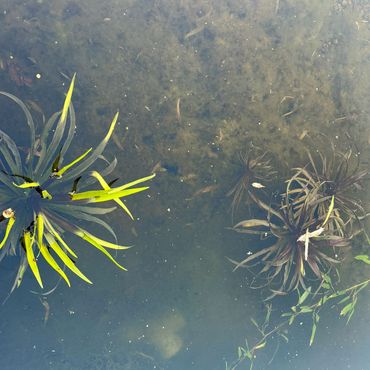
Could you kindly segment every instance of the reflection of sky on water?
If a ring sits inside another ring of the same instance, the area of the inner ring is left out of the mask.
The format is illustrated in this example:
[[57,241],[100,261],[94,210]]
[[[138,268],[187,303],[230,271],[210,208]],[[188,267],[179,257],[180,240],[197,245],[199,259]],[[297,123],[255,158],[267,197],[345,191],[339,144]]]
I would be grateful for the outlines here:
[[[304,163],[303,144],[320,132],[339,142],[349,132],[368,160],[368,65],[370,32],[367,21],[370,7],[367,2],[333,1],[329,2],[261,1],[117,1],[52,1],[0,2],[3,32],[0,38],[1,88],[40,106],[49,115],[60,108],[67,77],[76,71],[78,77],[74,100],[78,123],[77,140],[70,156],[100,140],[117,108],[121,113],[121,122],[106,153],[110,157],[117,156],[119,163],[116,175],[125,179],[143,176],[155,168],[158,173],[149,192],[128,200],[137,219],[134,224],[118,212],[110,219],[122,242],[136,246],[124,254],[129,273],[119,271],[101,256],[83,245],[79,246],[79,267],[95,282],[92,287],[73,279],[71,290],[61,285],[47,300],[50,306],[50,317],[44,326],[44,307],[37,296],[27,292],[37,289],[29,272],[22,285],[3,307],[0,328],[2,345],[0,363],[4,368],[25,369],[198,369],[224,369],[224,360],[234,359],[238,345],[244,345],[244,337],[255,338],[249,317],[264,319],[264,305],[259,291],[247,289],[252,279],[243,269],[232,273],[232,264],[225,258],[241,259],[254,244],[247,238],[227,229],[231,224],[230,199],[225,196],[235,182],[238,166],[237,155],[251,142],[271,152],[282,178],[291,166]],[[346,327],[335,308],[322,317],[316,343],[309,349],[310,323],[303,321],[291,330],[289,344],[281,343],[272,365],[267,366],[276,349],[275,343],[262,352],[256,368],[291,369],[365,369],[368,361],[368,308],[366,292],[352,323]],[[1,265],[1,293],[6,296],[16,266],[16,258],[6,258]],[[0,101],[5,120],[1,127],[10,131],[17,115]],[[292,302],[279,300],[276,311],[289,309]],[[246,206],[234,218],[241,219],[250,212]],[[50,273],[50,287],[57,278]],[[41,117],[34,106],[34,116]]]

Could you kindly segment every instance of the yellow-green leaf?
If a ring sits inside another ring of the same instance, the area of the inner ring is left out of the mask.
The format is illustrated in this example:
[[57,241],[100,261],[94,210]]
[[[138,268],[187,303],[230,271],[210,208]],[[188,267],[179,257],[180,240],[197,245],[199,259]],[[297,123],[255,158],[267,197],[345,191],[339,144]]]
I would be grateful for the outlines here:
[[48,200],[52,199],[52,197],[50,193],[46,190],[42,190],[41,192],[42,194],[42,198],[46,199],[50,199]]
[[45,260],[54,270],[60,274],[60,275],[66,282],[69,287],[71,286],[70,282],[68,278],[64,272],[60,267],[52,256],[49,252],[46,246],[42,242],[41,246],[39,243],[39,248],[41,253]]
[[83,200],[88,199],[92,202],[103,202],[111,200],[117,199],[137,193],[148,189],[148,187],[137,188],[127,189],[119,191],[113,191],[113,189],[109,190],[96,190],[83,192],[79,193],[71,194],[71,200]]
[[79,231],[78,230],[75,234],[89,243],[95,247],[108,257],[115,265],[123,270],[127,271],[127,269],[126,269],[122,266],[109,254],[104,247],[93,238],[83,232]]
[[44,215],[44,220],[47,228],[48,230],[59,242],[73,257],[78,258],[76,254],[74,252],[65,242],[59,234],[52,225],[50,221]]
[[37,216],[37,221],[36,225],[37,233],[37,240],[39,247],[42,245],[42,241],[44,233],[44,218],[42,213],[39,213]]
[[51,255],[48,250],[45,246],[43,242],[44,230],[44,217],[42,213],[39,213],[37,217],[37,240],[38,246],[42,255],[48,264],[56,271],[61,275],[68,285],[69,286],[71,285],[70,284],[69,280],[64,272],[59,266]]
[[24,244],[26,251],[27,260],[30,267],[33,273],[41,288],[43,288],[43,284],[41,278],[36,261],[33,250],[33,243],[34,241],[32,237],[31,239],[31,234],[29,231],[25,231],[23,237]]
[[[102,186],[104,190],[111,190],[111,189],[102,176],[96,171],[92,171],[91,174],[91,176],[95,177],[99,182],[101,186]],[[129,215],[132,220],[134,219],[130,211],[124,203],[119,199],[114,199],[115,202]]]
[[125,250],[131,248],[130,246],[123,246],[113,243],[107,241],[99,238],[95,236],[83,229],[79,228],[79,231],[76,232],[76,236],[77,235],[82,238],[83,238],[84,235],[86,235],[104,247],[119,250]]
[[138,179],[126,184],[121,186],[117,188],[113,188],[114,191],[119,191],[133,186],[138,184],[149,180],[155,177],[156,175],[155,173],[148,176]]
[[322,225],[322,227],[325,226],[325,225],[329,219],[330,216],[334,208],[335,199],[334,194],[331,199],[331,202],[329,207],[328,212],[324,221]]
[[15,218],[14,217],[10,217],[8,221],[7,226],[6,228],[4,237],[1,243],[0,244],[0,249],[4,246],[8,238],[10,232],[15,222]]
[[59,170],[57,172],[53,173],[54,176],[59,177],[63,175],[67,170],[80,161],[93,149],[91,148],[90,147],[87,151],[70,163]]
[[118,192],[110,192],[107,194],[94,198],[93,198],[92,202],[96,203],[100,202],[104,202],[117,199],[138,193],[146,190],[150,187],[143,187],[139,188],[134,188],[122,190]]
[[47,233],[45,233],[45,237],[49,245],[69,269],[83,280],[91,284],[93,283],[77,268],[73,262],[69,257],[63,250],[59,245],[51,234]]
[[358,255],[354,257],[355,259],[363,262],[370,265],[370,260],[368,255]]
[[102,142],[104,143],[108,142],[113,132],[118,119],[119,113],[118,111],[117,111],[111,123],[109,130],[107,134],[103,140]]
[[[80,200],[92,198],[93,199],[100,198],[100,202],[108,200],[117,199],[126,196],[148,189],[147,187],[128,189],[127,188],[146,181],[151,179],[156,176],[153,173],[152,175],[142,178],[136,180],[118,187],[100,190],[87,191],[80,193],[71,194],[72,200]],[[109,199],[101,200],[109,195]]]
[[70,105],[73,91],[74,87],[75,80],[76,74],[74,74],[71,82],[65,99],[61,116],[60,121],[63,122],[66,120],[67,113]]
[[17,184],[13,182],[13,185],[18,188],[24,189],[28,188],[32,188],[40,186],[41,185],[37,182],[26,182],[22,184],[18,185]]

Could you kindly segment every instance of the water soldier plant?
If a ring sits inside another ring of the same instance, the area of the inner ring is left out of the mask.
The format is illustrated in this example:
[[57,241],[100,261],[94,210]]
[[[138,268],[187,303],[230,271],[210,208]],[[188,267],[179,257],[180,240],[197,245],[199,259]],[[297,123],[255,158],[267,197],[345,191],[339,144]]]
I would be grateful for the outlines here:
[[340,277],[341,250],[352,248],[352,254],[355,253],[355,260],[370,265],[370,257],[365,254],[356,255],[354,240],[366,240],[370,246],[369,238],[362,223],[369,214],[356,193],[362,189],[362,182],[368,178],[369,168],[361,168],[358,149],[354,152],[351,148],[343,152],[336,149],[333,144],[327,157],[321,152],[316,150],[319,160],[314,160],[312,154],[307,150],[309,161],[306,166],[294,168],[292,177],[286,181],[286,187],[278,202],[274,204],[266,202],[255,191],[248,194],[262,212],[266,214],[266,218],[254,218],[241,221],[233,227],[234,231],[258,236],[266,245],[239,262],[231,261],[236,265],[235,269],[242,267],[253,269],[257,266],[257,273],[253,281],[258,281],[258,288],[267,288],[270,292],[266,300],[292,293],[298,296],[296,305],[292,306],[289,312],[272,314],[272,305],[268,303],[266,318],[260,323],[251,319],[257,330],[259,338],[252,344],[246,340],[245,345],[238,347],[238,358],[226,366],[227,370],[237,369],[244,361],[249,361],[251,369],[256,359],[256,352],[266,347],[270,339],[281,338],[288,342],[288,328],[301,315],[311,315],[312,325],[309,345],[313,344],[322,309],[330,306],[339,308],[339,315],[346,318],[348,323],[354,313],[359,293],[370,284],[370,278],[348,286]]
[[282,198],[279,208],[267,204],[258,198],[252,195],[260,208],[267,212],[266,219],[252,219],[241,221],[233,227],[236,232],[258,235],[262,238],[271,240],[270,244],[240,262],[236,263],[235,269],[253,264],[262,265],[258,274],[265,276],[264,286],[268,286],[274,295],[281,295],[300,287],[305,288],[305,281],[308,266],[316,277],[321,280],[323,274],[327,273],[333,265],[339,262],[332,247],[349,247],[349,240],[343,237],[337,236],[331,229],[325,230],[328,221],[333,210],[331,206],[326,215],[317,217],[313,210],[305,206],[295,210],[287,192]]
[[366,211],[362,204],[360,199],[354,195],[363,189],[361,183],[369,173],[369,168],[361,169],[359,152],[357,148],[350,148],[344,152],[337,150],[332,143],[329,156],[325,156],[317,150],[318,160],[314,160],[312,154],[308,150],[309,164],[304,167],[299,167],[294,169],[294,174],[288,183],[288,191],[290,196],[295,198],[293,202],[297,210],[302,207],[309,208],[316,213],[317,217],[324,217],[327,209],[331,201],[334,200],[333,212],[328,223],[328,228],[336,231],[339,235],[344,236],[348,230],[352,230],[352,226],[359,228],[365,231],[362,227],[361,221],[366,217]]
[[[238,179],[233,187],[226,195],[232,197],[231,208],[232,215],[233,217],[243,200],[247,199],[249,194],[259,189],[264,188],[266,183],[271,181],[276,176],[277,172],[273,170],[270,159],[266,159],[267,153],[260,150],[259,148],[251,146],[246,152],[240,152],[239,154],[240,166]],[[254,149],[254,154],[256,155],[252,155],[252,149]]]
[[[41,256],[66,282],[70,287],[70,281],[65,271],[66,267],[84,281],[92,283],[76,265],[77,254],[70,246],[64,234],[71,233],[93,246],[105,255],[119,268],[125,270],[112,256],[108,250],[124,250],[129,247],[118,244],[116,234],[110,225],[100,217],[114,211],[116,207],[102,207],[97,205],[113,201],[133,219],[131,212],[121,199],[149,188],[145,186],[136,186],[153,178],[155,174],[113,187],[117,179],[107,182],[104,178],[112,173],[117,163],[116,158],[109,163],[102,154],[118,121],[118,111],[114,116],[107,134],[95,149],[90,148],[67,164],[64,160],[75,134],[76,128],[75,112],[71,101],[75,80],[73,75],[61,112],[54,113],[46,123],[38,139],[36,138],[35,125],[30,112],[24,103],[15,96],[5,92],[0,93],[15,102],[24,112],[30,135],[29,149],[27,155],[21,152],[12,138],[0,129],[0,261],[7,255],[20,254],[20,263],[12,291],[21,284],[25,272],[28,266],[42,289],[43,283],[39,269],[38,260]],[[80,226],[81,221],[99,225],[112,235],[114,242],[102,239]],[[100,158],[109,164],[100,172],[88,170]]]

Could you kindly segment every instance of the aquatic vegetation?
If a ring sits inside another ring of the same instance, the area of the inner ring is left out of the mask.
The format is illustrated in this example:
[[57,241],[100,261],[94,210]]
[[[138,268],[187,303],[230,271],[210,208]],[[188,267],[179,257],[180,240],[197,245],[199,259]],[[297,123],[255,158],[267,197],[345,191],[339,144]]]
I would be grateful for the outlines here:
[[[351,239],[361,232],[366,233],[360,222],[367,214],[360,201],[351,196],[351,192],[356,189],[360,189],[360,183],[369,173],[369,169],[360,169],[360,160],[358,154],[354,155],[351,149],[344,153],[337,150],[332,146],[330,156],[326,156],[318,151],[320,159],[320,166],[315,161],[308,150],[309,166],[294,168],[293,176],[286,181],[286,191],[281,197],[280,204],[276,205],[267,204],[250,192],[251,197],[259,208],[267,213],[266,219],[248,219],[240,222],[234,226],[234,230],[244,233],[258,235],[262,238],[272,238],[272,242],[267,246],[255,252],[240,262],[235,262],[236,268],[262,264],[260,271],[266,277],[266,284],[276,293],[284,293],[300,287],[305,287],[306,266],[310,268],[319,283],[323,275],[328,273],[333,265],[339,263],[337,247],[349,247]],[[358,221],[355,229],[353,220]],[[272,283],[278,284],[277,290]]]
[[331,145],[331,154],[326,156],[318,150],[319,160],[314,160],[312,154],[308,151],[309,161],[309,166],[295,168],[295,173],[288,183],[288,194],[295,197],[294,203],[297,207],[297,213],[301,207],[309,208],[318,215],[316,217],[323,217],[333,196],[335,200],[333,214],[328,225],[332,230],[336,230],[341,235],[345,235],[346,224],[353,224],[354,221],[358,222],[366,216],[366,211],[360,200],[357,199],[353,196],[354,192],[362,189],[361,182],[370,173],[368,168],[360,169],[360,157],[357,149],[355,153],[351,148],[344,152],[335,149],[334,145]]
[[[342,260],[340,254],[341,248],[355,248],[352,240],[363,233],[369,243],[369,238],[361,222],[368,214],[357,192],[362,189],[362,183],[370,172],[368,168],[361,169],[359,154],[350,149],[342,153],[332,145],[328,156],[317,150],[319,160],[314,160],[312,154],[308,151],[309,162],[307,166],[294,168],[292,177],[287,180],[285,192],[281,195],[277,204],[267,204],[254,194],[249,194],[260,210],[266,213],[266,218],[252,218],[241,221],[232,228],[237,232],[259,236],[265,245],[239,262],[230,260],[236,265],[235,269],[242,267],[252,269],[259,265],[255,281],[264,281],[257,288],[267,287],[272,293],[266,300],[294,292],[298,295],[297,304],[291,307],[289,312],[277,315],[271,320],[272,305],[267,305],[266,319],[261,323],[251,320],[257,330],[259,338],[252,344],[247,342],[238,348],[238,358],[225,367],[229,370],[234,370],[247,360],[253,368],[257,351],[262,349],[274,338],[282,338],[287,341],[288,328],[301,315],[312,315],[312,325],[309,345],[313,345],[322,309],[333,305],[339,308],[339,316],[346,318],[348,322],[353,316],[360,292],[370,284],[369,278],[344,288],[340,278],[339,264]],[[355,260],[370,265],[370,257],[366,254],[356,255]]]
[[[71,101],[75,79],[75,75],[72,80],[61,112],[54,113],[46,123],[38,139],[36,136],[34,121],[27,107],[20,99],[6,92],[0,94],[9,98],[19,106],[25,115],[30,135],[30,141],[28,153],[21,152],[12,138],[0,129],[0,202],[2,215],[0,217],[0,261],[7,255],[20,254],[20,264],[12,290],[20,285],[28,265],[41,288],[43,284],[37,260],[42,256],[46,263],[60,275],[70,287],[70,282],[65,271],[66,267],[84,281],[92,283],[76,266],[77,255],[70,246],[64,234],[71,233],[96,248],[121,269],[126,269],[114,259],[108,250],[123,250],[129,248],[118,244],[116,235],[110,224],[99,217],[114,211],[116,207],[101,207],[94,204],[114,202],[132,218],[132,214],[121,199],[147,189],[147,186],[136,186],[154,177],[154,174],[112,188],[117,179],[107,182],[104,178],[112,173],[117,163],[116,158],[109,163],[102,155],[118,119],[117,111],[104,138],[95,149],[90,148],[69,163],[64,164],[67,153],[75,134],[76,126],[75,112]],[[114,242],[101,239],[81,226],[81,221],[100,226],[113,236]],[[98,159],[102,159],[109,164],[101,172],[88,170]],[[99,187],[93,185],[97,183]]]
[[[253,368],[257,357],[256,353],[266,347],[273,340],[278,340],[282,339],[287,343],[289,340],[288,335],[290,326],[298,319],[303,319],[303,316],[311,316],[312,325],[308,342],[310,347],[314,343],[322,311],[329,308],[332,312],[335,305],[338,308],[339,316],[346,319],[347,325],[354,314],[360,292],[370,285],[370,279],[366,279],[360,282],[347,287],[339,289],[335,287],[329,275],[323,275],[323,282],[315,292],[309,287],[301,292],[297,290],[298,297],[296,304],[290,307],[289,312],[285,312],[277,317],[272,317],[272,304],[266,304],[266,316],[262,322],[258,322],[251,317],[251,321],[257,332],[257,339],[253,338],[253,344],[246,339],[244,344],[238,347],[238,354],[237,358],[229,364],[226,363],[226,370],[236,370],[247,361],[250,365],[249,369]],[[366,255],[360,255],[355,257],[356,260],[370,264],[370,258]],[[275,351],[269,363],[273,361],[276,351]]]
[[258,235],[262,238],[273,239],[270,244],[241,261],[237,263],[235,269],[253,264],[262,265],[259,272],[267,281],[262,285],[268,285],[274,294],[283,294],[300,286],[305,287],[306,267],[310,268],[316,278],[321,280],[323,275],[329,271],[332,265],[339,262],[335,255],[333,248],[350,246],[349,240],[334,234],[326,225],[332,211],[327,210],[328,217],[324,219],[316,217],[310,208],[302,207],[297,214],[288,194],[285,194],[278,208],[267,204],[255,197],[254,198],[259,207],[267,212],[266,219],[251,219],[242,221],[234,226],[234,230],[243,233]]
[[252,148],[250,148],[246,153],[239,153],[239,155],[241,166],[241,172],[238,179],[233,187],[227,194],[227,196],[233,196],[231,206],[233,216],[248,193],[249,194],[257,189],[265,188],[265,183],[270,182],[276,175],[276,171],[274,171],[269,159],[266,159],[267,152],[262,153],[260,149],[256,148],[253,148],[256,153],[254,157],[251,156]]

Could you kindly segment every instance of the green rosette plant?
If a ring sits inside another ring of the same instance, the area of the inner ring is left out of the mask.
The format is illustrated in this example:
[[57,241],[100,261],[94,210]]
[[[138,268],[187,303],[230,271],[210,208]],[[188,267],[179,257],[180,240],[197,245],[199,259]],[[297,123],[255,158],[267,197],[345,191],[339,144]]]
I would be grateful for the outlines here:
[[[125,270],[112,256],[109,250],[126,250],[128,246],[119,245],[114,230],[101,216],[114,211],[117,207],[107,206],[103,207],[98,204],[113,202],[133,219],[132,213],[121,199],[145,190],[148,186],[136,186],[153,178],[155,174],[113,187],[116,180],[108,182],[104,178],[112,173],[117,163],[116,158],[109,163],[102,155],[117,123],[119,112],[116,113],[104,138],[95,149],[90,148],[69,163],[65,163],[64,159],[74,137],[76,129],[76,117],[71,101],[75,80],[73,76],[61,111],[53,114],[45,124],[38,138],[36,135],[35,126],[31,113],[25,104],[14,95],[0,91],[1,95],[8,97],[20,107],[24,113],[30,134],[30,142],[28,153],[24,154],[9,135],[0,129],[0,261],[7,255],[20,254],[20,263],[12,291],[21,284],[25,272],[29,266],[41,289],[43,284],[38,264],[38,259],[43,258],[66,282],[70,287],[70,281],[65,271],[69,270],[88,283],[92,281],[81,272],[76,263],[77,256],[67,240],[66,234],[70,233],[80,238],[104,254],[119,268]],[[101,226],[111,234],[114,242],[102,239],[80,226],[81,221]],[[105,160],[108,164],[101,172],[89,169],[99,159]]]

